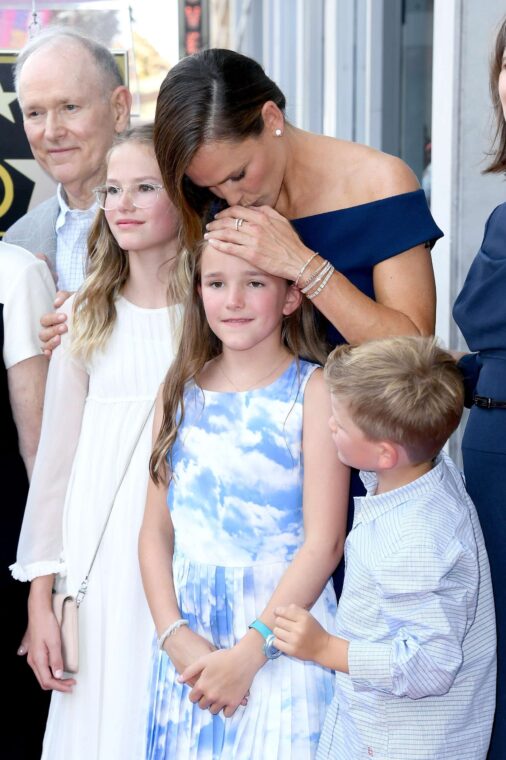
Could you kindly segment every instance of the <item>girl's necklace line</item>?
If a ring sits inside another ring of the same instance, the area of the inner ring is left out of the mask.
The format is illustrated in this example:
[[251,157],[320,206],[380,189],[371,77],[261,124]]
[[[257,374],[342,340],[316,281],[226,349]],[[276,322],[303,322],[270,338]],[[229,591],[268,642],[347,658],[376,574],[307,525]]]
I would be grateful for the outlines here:
[[239,388],[231,379],[227,374],[223,368],[222,364],[222,360],[218,363],[218,367],[224,377],[233,388],[237,392],[243,393],[261,385],[265,381],[269,379],[275,372],[281,368],[284,362],[286,362],[288,357],[285,355],[281,361],[266,375],[258,379],[256,379],[254,383],[245,388]]

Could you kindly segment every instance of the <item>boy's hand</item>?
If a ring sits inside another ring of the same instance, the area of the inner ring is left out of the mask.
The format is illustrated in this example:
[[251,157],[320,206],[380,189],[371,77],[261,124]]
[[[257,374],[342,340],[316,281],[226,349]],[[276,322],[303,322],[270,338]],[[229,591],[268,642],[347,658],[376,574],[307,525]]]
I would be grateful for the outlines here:
[[273,632],[276,637],[273,645],[286,654],[302,660],[309,660],[320,663],[325,657],[325,652],[329,644],[330,636],[309,612],[293,603],[286,607],[279,607],[275,609],[276,620]]

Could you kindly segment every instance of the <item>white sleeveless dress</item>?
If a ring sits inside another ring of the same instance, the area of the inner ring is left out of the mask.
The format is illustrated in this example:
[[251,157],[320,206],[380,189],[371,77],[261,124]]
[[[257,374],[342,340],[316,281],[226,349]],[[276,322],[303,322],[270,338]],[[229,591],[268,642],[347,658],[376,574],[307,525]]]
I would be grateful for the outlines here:
[[[116,302],[117,320],[104,351],[97,351],[88,365],[70,355],[68,335],[55,352],[50,364],[41,438],[13,575],[23,581],[57,571],[68,592],[76,593],[87,571],[110,503],[135,439],[174,355],[169,309],[142,309],[120,297]],[[43,760],[137,760],[142,756],[149,666],[154,627],[141,584],[137,545],[146,496],[152,425],[151,418],[144,430],[120,490],[89,581],[88,592],[79,610],[80,664],[72,694],[53,692],[44,743]],[[70,314],[71,303],[64,310]]]

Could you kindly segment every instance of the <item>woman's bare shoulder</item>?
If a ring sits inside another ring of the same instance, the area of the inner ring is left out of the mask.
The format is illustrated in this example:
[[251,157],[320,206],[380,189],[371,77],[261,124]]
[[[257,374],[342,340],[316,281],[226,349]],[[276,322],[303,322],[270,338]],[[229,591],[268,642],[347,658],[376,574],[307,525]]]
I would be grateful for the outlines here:
[[362,144],[336,138],[304,132],[301,145],[304,150],[300,150],[302,170],[298,177],[304,177],[304,182],[298,182],[298,190],[295,194],[297,200],[292,209],[291,218],[359,205],[401,194],[418,190],[420,186],[415,175],[405,162],[396,157]]
[[366,196],[365,202],[379,199],[419,189],[419,183],[414,173],[404,161],[399,158],[362,144],[333,138],[324,138],[323,146],[326,154],[326,171],[335,176],[340,176],[348,191],[353,196]]

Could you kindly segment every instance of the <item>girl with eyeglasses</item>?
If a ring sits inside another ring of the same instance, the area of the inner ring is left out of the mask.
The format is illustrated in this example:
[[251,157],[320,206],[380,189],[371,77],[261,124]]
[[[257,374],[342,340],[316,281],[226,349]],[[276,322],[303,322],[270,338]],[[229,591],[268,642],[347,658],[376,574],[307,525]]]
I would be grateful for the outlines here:
[[[130,130],[116,142],[108,157],[106,186],[95,191],[101,207],[89,236],[89,270],[82,288],[63,306],[71,327],[51,359],[44,409],[42,432],[13,574],[19,580],[32,581],[29,602],[28,661],[43,689],[53,690],[42,755],[49,760],[110,760],[114,758],[137,760],[142,755],[143,721],[153,627],[142,588],[137,555],[137,541],[145,499],[151,441],[149,409],[174,354],[174,328],[179,297],[177,276],[179,217],[164,190],[154,154],[151,125]],[[51,608],[51,591],[55,584],[75,596],[90,564],[112,501],[114,505],[89,577],[88,590],[79,609],[79,671],[75,678],[63,672],[59,629]],[[126,473],[115,498],[115,492],[126,467]],[[145,421],[138,443],[133,447]]]

